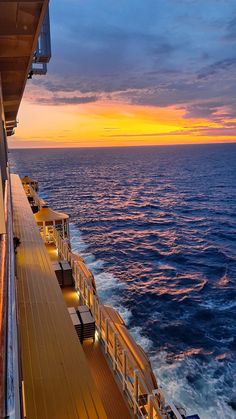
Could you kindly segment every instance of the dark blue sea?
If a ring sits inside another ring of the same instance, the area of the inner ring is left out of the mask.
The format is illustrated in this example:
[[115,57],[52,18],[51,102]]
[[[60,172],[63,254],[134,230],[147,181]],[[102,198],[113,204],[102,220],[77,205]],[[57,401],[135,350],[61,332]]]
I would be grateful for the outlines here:
[[202,419],[218,418],[227,419],[236,418],[236,190],[236,144],[213,145],[207,145],[88,149],[66,149],[10,150],[12,171],[18,171],[22,176],[27,174],[39,181],[41,194],[53,208],[70,213],[72,244],[74,249],[80,252],[95,275],[99,293],[103,301],[117,308],[137,341],[149,354],[158,381],[169,396],[186,407],[189,414],[198,412]]

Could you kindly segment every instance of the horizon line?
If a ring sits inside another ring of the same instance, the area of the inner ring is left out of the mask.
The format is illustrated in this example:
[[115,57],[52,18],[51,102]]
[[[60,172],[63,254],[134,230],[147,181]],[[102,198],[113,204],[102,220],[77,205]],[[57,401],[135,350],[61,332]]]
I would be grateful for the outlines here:
[[157,144],[127,145],[101,146],[103,145],[97,146],[46,146],[42,147],[36,146],[24,146],[22,147],[8,146],[8,150],[13,150],[34,149],[88,149],[97,148],[95,149],[102,148],[100,149],[107,148],[133,148],[154,147],[162,147],[189,146],[210,145],[219,145],[232,144],[236,144],[236,140],[232,140],[234,141],[203,142],[195,143],[179,143]]

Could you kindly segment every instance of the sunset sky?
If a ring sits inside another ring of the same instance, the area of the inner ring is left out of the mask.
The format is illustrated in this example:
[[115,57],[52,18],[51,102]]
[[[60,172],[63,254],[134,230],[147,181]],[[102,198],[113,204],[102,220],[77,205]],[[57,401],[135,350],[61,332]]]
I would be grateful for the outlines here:
[[108,146],[236,141],[236,0],[53,0],[50,6],[51,22],[52,56],[47,76],[36,76],[28,82],[18,117],[19,123],[16,134],[9,142],[12,147]]

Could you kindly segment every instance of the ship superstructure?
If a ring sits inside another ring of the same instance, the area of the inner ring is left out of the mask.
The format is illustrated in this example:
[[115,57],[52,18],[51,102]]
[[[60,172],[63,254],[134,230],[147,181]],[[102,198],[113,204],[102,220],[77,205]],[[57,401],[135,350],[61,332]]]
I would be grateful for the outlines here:
[[80,256],[73,253],[70,245],[69,216],[49,207],[38,194],[38,183],[27,176],[22,179],[16,174],[9,173],[7,137],[13,135],[17,122],[17,115],[27,79],[46,74],[48,62],[51,56],[48,0],[28,1],[0,1],[0,187],[0,345],[0,418],[7,418],[54,419],[75,418],[112,418],[123,419],[132,417],[153,419],[162,418],[180,419],[186,416],[184,410],[175,406],[171,401],[167,400],[155,378],[148,357],[131,336],[118,312],[102,303],[97,292],[95,279]]

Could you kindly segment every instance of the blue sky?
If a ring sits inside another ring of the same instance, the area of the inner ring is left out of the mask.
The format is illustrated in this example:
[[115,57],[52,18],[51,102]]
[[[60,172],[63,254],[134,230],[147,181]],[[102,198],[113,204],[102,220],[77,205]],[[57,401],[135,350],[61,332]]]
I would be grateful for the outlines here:
[[[48,88],[63,92],[67,90],[79,90],[83,93],[90,94],[93,101],[101,93],[118,92],[132,103],[163,106],[179,103],[189,104],[187,115],[199,115],[206,112],[211,113],[220,105],[229,105],[229,112],[234,112],[235,107],[236,55],[236,2],[231,0],[122,0],[118,1],[106,0],[58,0],[51,3],[51,20],[53,59],[49,67],[49,74],[58,75],[57,82],[48,83]],[[209,102],[208,108],[205,100]]]

